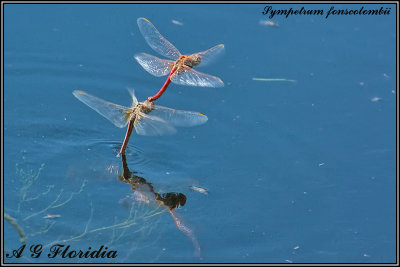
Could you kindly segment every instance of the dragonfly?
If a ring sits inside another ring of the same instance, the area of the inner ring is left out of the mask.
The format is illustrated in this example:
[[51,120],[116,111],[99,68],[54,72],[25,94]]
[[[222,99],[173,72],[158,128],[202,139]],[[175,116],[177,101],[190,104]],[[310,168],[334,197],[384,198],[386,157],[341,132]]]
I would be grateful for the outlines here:
[[120,128],[124,128],[128,125],[127,131],[124,140],[123,144],[120,150],[120,154],[124,154],[132,132],[135,128],[137,135],[155,136],[168,135],[176,133],[176,127],[188,127],[200,125],[206,123],[209,118],[201,112],[178,110],[157,105],[147,100],[143,102],[139,102],[136,97],[133,89],[130,90],[128,90],[131,95],[132,101],[131,107],[127,107],[109,102],[80,90],[74,90],[73,95],[79,100],[94,110],[107,119],[116,126]]
[[137,21],[139,29],[144,38],[150,47],[159,54],[170,59],[161,59],[155,56],[145,53],[136,54],[134,57],[139,64],[148,72],[153,75],[159,77],[168,75],[167,79],[163,86],[157,94],[152,97],[149,97],[148,101],[153,101],[159,98],[167,88],[171,81],[177,84],[183,85],[209,87],[223,87],[224,85],[223,81],[218,77],[196,71],[193,68],[200,65],[205,66],[211,62],[224,51],[224,45],[222,44],[217,45],[207,50],[189,55],[182,55],[177,48],[164,37],[160,33],[148,19],[144,18],[139,18]]

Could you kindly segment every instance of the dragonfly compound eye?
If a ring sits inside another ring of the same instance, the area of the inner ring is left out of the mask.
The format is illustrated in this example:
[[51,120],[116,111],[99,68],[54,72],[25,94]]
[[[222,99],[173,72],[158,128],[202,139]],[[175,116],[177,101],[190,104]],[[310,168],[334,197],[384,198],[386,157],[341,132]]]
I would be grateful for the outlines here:
[[197,54],[196,54],[194,55],[193,56],[194,62],[194,66],[196,66],[200,64],[201,62],[201,56]]

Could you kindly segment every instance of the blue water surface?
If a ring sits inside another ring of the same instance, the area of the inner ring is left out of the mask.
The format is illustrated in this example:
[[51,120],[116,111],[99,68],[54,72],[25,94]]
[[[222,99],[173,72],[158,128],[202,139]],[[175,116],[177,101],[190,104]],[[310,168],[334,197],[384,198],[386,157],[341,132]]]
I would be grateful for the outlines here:
[[[389,15],[322,16],[318,15],[264,16],[264,4],[4,4],[4,211],[20,225],[26,235],[26,246],[19,257],[5,257],[4,262],[152,262],[157,263],[180,262],[320,263],[343,262],[357,263],[396,262],[396,257],[396,12],[395,5],[363,5],[367,9],[391,8]],[[131,172],[151,183],[157,193],[182,193],[187,197],[185,205],[174,210],[178,225],[169,212],[155,201],[148,201],[119,178],[122,173],[122,158],[118,155],[125,133],[75,98],[71,91],[79,89],[111,102],[129,107],[131,100],[127,88],[134,88],[140,102],[156,93],[166,79],[151,76],[132,58],[135,53],[144,52],[159,56],[147,45],[135,22],[140,17],[148,18],[166,38],[184,54],[202,51],[221,43],[225,45],[225,54],[208,66],[197,70],[221,77],[225,84],[222,88],[193,87],[171,84],[157,104],[177,109],[200,111],[210,118],[203,126],[179,129],[176,135],[159,137],[132,135],[126,154],[126,162]],[[51,257],[56,244],[70,246],[69,251],[116,251],[116,258]],[[4,231],[5,253],[11,254],[22,245],[17,230],[5,220]],[[343,5],[273,4],[274,9],[330,9],[360,9],[362,5]],[[42,254],[35,258],[28,248],[41,244]],[[208,189],[208,194],[190,190],[190,185]],[[288,81],[266,81],[252,78],[283,79]],[[278,27],[262,24],[268,20],[274,21]]]

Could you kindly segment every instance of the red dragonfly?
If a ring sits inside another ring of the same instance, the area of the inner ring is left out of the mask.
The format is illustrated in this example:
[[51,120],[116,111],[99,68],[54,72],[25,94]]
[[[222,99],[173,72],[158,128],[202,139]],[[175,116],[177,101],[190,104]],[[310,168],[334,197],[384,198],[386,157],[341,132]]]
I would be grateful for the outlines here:
[[207,116],[199,112],[178,110],[173,109],[157,105],[147,100],[143,102],[138,102],[133,90],[129,91],[132,98],[132,107],[126,107],[109,102],[80,90],[74,90],[73,95],[79,100],[93,109],[111,122],[117,127],[122,128],[128,124],[128,126],[124,141],[119,154],[124,154],[132,131],[135,129],[137,134],[142,135],[155,136],[173,134],[177,131],[175,127],[189,127],[204,124],[208,120]]
[[149,101],[153,101],[159,98],[164,92],[170,83],[171,81],[177,84],[183,85],[209,87],[220,87],[224,86],[223,81],[218,77],[196,71],[192,68],[199,65],[204,66],[209,63],[224,51],[224,45],[222,44],[217,45],[205,51],[196,53],[189,55],[182,55],[175,46],[171,44],[168,40],[164,38],[149,20],[145,18],[139,18],[137,21],[139,29],[146,41],[152,49],[161,55],[173,60],[161,59],[146,53],[140,53],[135,55],[135,58],[144,69],[151,74],[158,77],[168,75],[168,77],[165,83],[158,93],[152,97],[149,97]]

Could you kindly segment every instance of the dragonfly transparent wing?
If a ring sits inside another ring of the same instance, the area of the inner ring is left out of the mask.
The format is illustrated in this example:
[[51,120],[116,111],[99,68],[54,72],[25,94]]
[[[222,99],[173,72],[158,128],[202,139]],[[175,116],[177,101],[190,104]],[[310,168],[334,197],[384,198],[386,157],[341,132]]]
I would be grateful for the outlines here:
[[129,94],[130,93],[132,100],[132,107],[137,106],[135,105],[139,102],[138,101],[135,95],[134,90],[135,89],[131,88],[129,89],[128,90]]
[[166,39],[165,39],[148,19],[144,18],[139,18],[137,21],[138,26],[141,33],[150,47],[155,51],[161,55],[171,59],[175,60],[179,57],[180,53],[177,48],[173,45]]
[[200,55],[201,59],[201,64],[198,66],[205,66],[211,63],[217,59],[220,55],[222,55],[225,49],[223,44],[219,44],[205,51],[203,51],[195,54]]
[[151,110],[151,115],[160,118],[176,127],[188,127],[195,126],[203,124],[207,122],[208,118],[207,116],[199,112],[190,111],[178,110],[156,105],[154,105],[152,112]]
[[135,56],[134,57],[138,63],[148,72],[153,75],[158,77],[168,75],[170,72],[171,68],[171,64],[174,64],[174,61],[167,60],[161,59],[151,55],[144,53],[135,54]]
[[142,135],[152,136],[171,135],[177,132],[176,131],[176,130],[171,124],[164,120],[158,117],[142,113],[140,113],[140,114],[135,121],[134,127],[137,133],[137,134]]
[[175,73],[171,77],[172,82],[176,83],[176,84],[193,86],[212,87],[223,87],[224,85],[223,81],[219,78],[218,77],[203,73],[194,70],[188,67],[180,67],[184,69],[184,71]]
[[73,95],[79,100],[94,110],[114,124],[116,127],[122,128],[126,126],[129,120],[130,109],[126,107],[115,104],[104,100],[80,90],[74,90]]
[[201,252],[201,248],[199,243],[193,231],[187,224],[183,218],[183,216],[177,212],[172,210],[168,210],[172,217],[178,229],[186,235],[191,241],[194,247],[194,254],[196,257],[200,257]]

